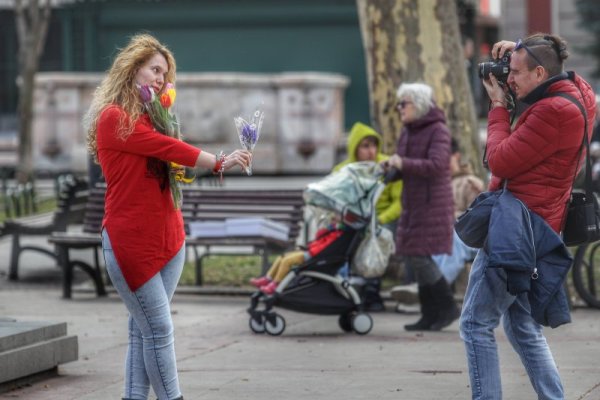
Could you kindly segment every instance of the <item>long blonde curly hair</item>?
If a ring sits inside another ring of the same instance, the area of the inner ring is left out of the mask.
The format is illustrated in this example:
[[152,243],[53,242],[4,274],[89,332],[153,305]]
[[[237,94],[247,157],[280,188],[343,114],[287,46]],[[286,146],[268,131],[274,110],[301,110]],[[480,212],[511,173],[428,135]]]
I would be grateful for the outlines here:
[[119,123],[117,134],[124,140],[131,134],[134,128],[133,122],[137,120],[144,111],[140,98],[139,90],[136,86],[135,77],[139,69],[151,58],[158,53],[162,54],[167,61],[168,69],[165,78],[164,90],[167,82],[175,84],[176,66],[174,57],[170,50],[150,34],[137,34],[131,38],[127,46],[119,51],[111,67],[99,87],[96,88],[91,105],[84,119],[84,126],[87,133],[87,147],[97,163],[97,124],[102,111],[106,106],[114,104],[120,106],[127,114]]

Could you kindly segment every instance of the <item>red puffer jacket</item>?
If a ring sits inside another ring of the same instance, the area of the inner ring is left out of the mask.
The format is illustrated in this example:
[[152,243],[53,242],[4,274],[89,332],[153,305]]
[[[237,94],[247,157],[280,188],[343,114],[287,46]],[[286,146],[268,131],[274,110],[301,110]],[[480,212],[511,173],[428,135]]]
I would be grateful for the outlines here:
[[[577,160],[583,136],[584,122],[581,111],[573,102],[561,97],[546,97],[549,93],[562,92],[578,99],[586,110],[588,121],[588,139],[592,136],[595,114],[595,96],[589,84],[573,73],[569,73],[570,79],[561,79],[551,83],[542,93],[537,89],[536,99],[520,117],[511,134],[510,120],[509,114],[505,108],[497,107],[491,110],[488,116],[488,133],[487,146],[489,167],[493,175],[489,187],[492,191],[500,188],[504,179],[508,179],[508,189],[534,212],[541,216],[556,232],[561,232],[563,220],[577,166]],[[585,164],[582,160],[579,164],[579,169]]]

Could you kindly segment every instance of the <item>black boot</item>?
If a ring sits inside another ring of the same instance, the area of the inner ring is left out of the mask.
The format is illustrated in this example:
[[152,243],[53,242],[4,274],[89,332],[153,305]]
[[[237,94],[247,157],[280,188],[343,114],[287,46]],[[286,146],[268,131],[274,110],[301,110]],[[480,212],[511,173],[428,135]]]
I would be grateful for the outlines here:
[[431,293],[437,316],[436,320],[430,325],[430,330],[435,331],[439,331],[446,327],[460,317],[460,311],[454,299],[453,293],[450,286],[443,276],[435,284],[431,286]]
[[405,330],[410,331],[420,331],[429,330],[431,325],[437,320],[437,314],[431,291],[431,286],[426,285],[424,286],[419,286],[418,295],[421,307],[421,311],[422,315],[420,319],[414,324],[409,324],[404,326]]
[[380,294],[381,282],[380,278],[371,278],[366,280],[365,284],[362,290],[364,301],[364,310],[370,312],[378,312],[385,311],[385,307],[382,299]]

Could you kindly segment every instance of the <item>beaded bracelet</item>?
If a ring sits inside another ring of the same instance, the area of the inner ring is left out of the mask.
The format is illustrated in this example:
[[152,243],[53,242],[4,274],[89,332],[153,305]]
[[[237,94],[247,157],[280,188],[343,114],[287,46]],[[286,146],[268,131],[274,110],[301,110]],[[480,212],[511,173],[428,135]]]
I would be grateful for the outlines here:
[[492,105],[498,104],[503,107],[505,108],[507,107],[505,103],[503,101],[499,100],[493,100],[492,103]]
[[225,165],[224,165],[226,157],[225,153],[222,151],[217,155],[215,155],[216,160],[215,165],[212,171],[214,175],[218,174],[220,178],[220,182],[222,183],[223,179],[223,173]]

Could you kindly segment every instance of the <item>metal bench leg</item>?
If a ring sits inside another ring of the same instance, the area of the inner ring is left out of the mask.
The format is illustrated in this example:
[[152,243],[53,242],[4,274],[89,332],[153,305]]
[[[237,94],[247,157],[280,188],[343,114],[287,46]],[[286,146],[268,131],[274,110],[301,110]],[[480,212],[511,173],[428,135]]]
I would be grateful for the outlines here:
[[66,249],[62,246],[57,246],[58,262],[63,271],[62,278],[63,298],[70,299],[72,294],[71,289],[73,277],[73,266],[69,260],[68,249]]
[[262,252],[262,258],[261,256],[262,262],[262,271],[261,276],[265,276],[268,271],[270,267],[269,260],[269,251],[266,247]]
[[205,246],[205,252],[200,256],[198,251],[197,246],[192,246],[194,251],[195,265],[196,274],[195,279],[195,283],[198,287],[203,285],[203,258],[210,255],[210,246]]
[[93,281],[95,286],[97,296],[106,296],[106,292],[101,275],[99,275],[97,270],[88,264],[82,261],[78,260],[73,260],[75,261],[70,262],[70,267],[71,271],[76,267],[78,267],[87,273]]
[[79,267],[91,277],[94,283],[97,295],[100,296],[105,296],[107,295],[103,281],[101,269],[100,270],[97,248],[94,248],[94,254],[95,268],[82,261],[74,260],[75,261],[70,261],[68,249],[62,246],[57,246],[58,260],[59,264],[63,270],[63,298],[70,299],[72,296],[72,292],[73,272],[75,267]]
[[20,236],[17,234],[13,234],[11,254],[9,269],[9,274],[8,276],[9,280],[15,281],[18,280],[18,265],[21,247],[20,246]]
[[202,286],[203,284],[203,272],[202,274],[203,268],[203,264],[202,264],[204,257],[208,255],[208,253],[206,253],[201,256],[196,256],[196,264],[195,262],[196,268],[196,282],[195,282],[197,286]]
[[104,282],[102,271],[99,260],[98,251],[98,247],[95,247],[94,250],[95,272],[94,281],[95,283],[97,296],[106,296],[107,294],[105,287]]

